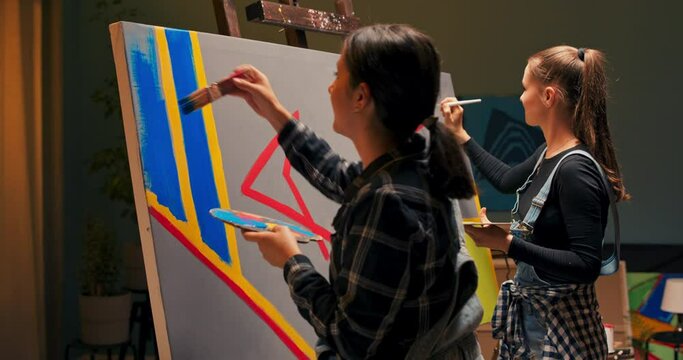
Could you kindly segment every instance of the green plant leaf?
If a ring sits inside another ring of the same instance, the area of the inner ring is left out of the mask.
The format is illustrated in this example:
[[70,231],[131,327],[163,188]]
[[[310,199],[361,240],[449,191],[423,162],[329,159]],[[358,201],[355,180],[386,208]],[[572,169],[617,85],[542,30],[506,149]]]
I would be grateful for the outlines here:
[[114,295],[120,292],[119,285],[122,261],[119,246],[111,230],[107,229],[101,220],[90,216],[87,221],[85,236],[81,276],[82,293],[86,295],[103,296],[109,296]]

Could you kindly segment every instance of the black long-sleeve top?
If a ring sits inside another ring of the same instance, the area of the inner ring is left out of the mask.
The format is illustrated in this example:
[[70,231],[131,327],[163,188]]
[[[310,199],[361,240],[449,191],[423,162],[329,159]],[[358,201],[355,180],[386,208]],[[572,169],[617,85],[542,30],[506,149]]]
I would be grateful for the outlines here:
[[[598,170],[591,160],[581,155],[571,155],[564,160],[556,172],[545,204],[535,224],[532,241],[527,241],[514,236],[507,255],[514,259],[532,265],[541,279],[554,284],[571,283],[589,283],[595,281],[599,275],[602,244],[609,206],[609,198]],[[496,189],[505,193],[513,193],[521,186],[532,171],[545,145],[538,148],[533,155],[523,162],[512,167],[505,164],[487,152],[473,140],[469,140],[464,146],[471,160]],[[584,145],[577,145],[550,158],[543,160],[530,185],[521,193],[518,216],[521,221],[530,208],[531,201],[538,193],[555,166],[564,155],[570,151],[579,149],[589,151]]]

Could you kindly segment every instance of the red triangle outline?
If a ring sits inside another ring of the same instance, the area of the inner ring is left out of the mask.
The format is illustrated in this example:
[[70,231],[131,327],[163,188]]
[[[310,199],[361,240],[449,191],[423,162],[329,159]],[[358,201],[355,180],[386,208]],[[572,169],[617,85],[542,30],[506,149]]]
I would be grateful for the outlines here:
[[[315,222],[301,194],[291,176],[291,163],[285,158],[283,166],[282,174],[295,199],[300,210],[300,212],[285,204],[253,188],[254,183],[279,146],[277,134],[267,145],[258,157],[245,177],[242,183],[241,188],[242,193],[246,196],[273,209],[294,221],[299,223],[326,240],[331,242],[331,232]],[[329,252],[325,243],[319,240],[318,244],[322,255],[325,260],[329,262]],[[295,111],[293,117],[299,121],[299,111]]]

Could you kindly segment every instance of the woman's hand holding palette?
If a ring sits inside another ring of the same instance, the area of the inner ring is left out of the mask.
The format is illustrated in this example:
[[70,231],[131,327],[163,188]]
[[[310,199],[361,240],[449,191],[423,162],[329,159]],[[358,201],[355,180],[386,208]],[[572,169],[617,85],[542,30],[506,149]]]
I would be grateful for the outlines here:
[[284,226],[288,227],[297,239],[298,243],[307,243],[313,241],[319,241],[323,238],[304,228],[290,223],[274,219],[265,217],[258,215],[230,209],[224,209],[216,208],[210,210],[211,215],[220,220],[228,224],[238,228],[250,231],[272,231],[275,226]]

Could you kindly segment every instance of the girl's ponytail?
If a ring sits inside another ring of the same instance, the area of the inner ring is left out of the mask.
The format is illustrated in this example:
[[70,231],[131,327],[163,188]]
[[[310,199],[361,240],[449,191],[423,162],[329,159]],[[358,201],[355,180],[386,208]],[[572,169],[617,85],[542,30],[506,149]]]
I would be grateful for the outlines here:
[[470,198],[475,194],[475,188],[467,166],[462,147],[457,142],[454,137],[442,123],[433,119],[428,126],[430,133],[430,155],[429,164],[432,182],[431,186],[435,192],[444,193],[450,198],[455,198],[459,199]]
[[581,79],[580,90],[575,109],[575,120],[573,124],[573,130],[578,139],[584,143],[602,166],[612,186],[618,200],[627,200],[631,197],[626,191],[622,180],[613,145],[607,119],[606,105],[607,101],[607,81],[604,66],[605,62],[603,54],[597,50],[580,48],[576,51],[578,57],[584,64]]
[[574,134],[590,151],[603,168],[618,200],[627,200],[631,197],[627,192],[623,183],[612,141],[607,119],[607,82],[605,70],[605,58],[603,53],[599,50],[566,46],[557,46],[540,51],[529,58],[530,72],[543,84],[556,86],[572,118],[571,128]]

